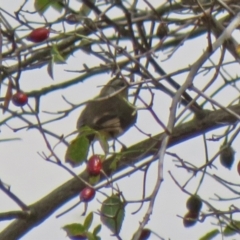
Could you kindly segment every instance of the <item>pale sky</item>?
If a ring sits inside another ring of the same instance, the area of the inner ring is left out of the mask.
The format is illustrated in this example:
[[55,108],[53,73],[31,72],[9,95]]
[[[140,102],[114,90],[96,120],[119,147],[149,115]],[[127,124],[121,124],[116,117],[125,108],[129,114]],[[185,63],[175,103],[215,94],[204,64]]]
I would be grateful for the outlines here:
[[[11,191],[15,194],[26,204],[32,204],[72,177],[68,172],[54,164],[44,161],[37,152],[49,153],[42,137],[37,130],[21,130],[14,132],[6,126],[1,126],[1,139],[17,137],[22,141],[5,142],[0,144],[1,160],[0,177],[3,182],[11,186]],[[204,223],[199,223],[191,228],[184,228],[182,221],[178,216],[184,216],[187,211],[186,206],[187,195],[178,188],[172,180],[168,172],[171,171],[175,178],[182,184],[190,177],[185,170],[176,167],[172,157],[166,156],[164,162],[164,181],[158,194],[150,221],[147,227],[158,233],[162,238],[174,240],[183,240],[187,239],[196,240],[209,231],[219,227],[217,220],[208,218]],[[67,64],[54,66],[54,81],[49,77],[46,67],[21,73],[21,89],[27,92],[40,89],[45,86],[53,85],[76,77],[79,73],[69,73],[64,70],[78,70],[83,69],[83,63],[90,67],[98,64],[95,58],[81,52],[76,52],[68,59]],[[62,98],[63,95],[69,102],[77,104],[90,99],[98,94],[101,86],[111,79],[111,74],[103,74],[91,78],[82,84],[78,84],[63,90],[59,90],[45,96],[41,100],[41,111],[56,112],[70,107]],[[83,203],[57,220],[55,216],[79,201],[78,196],[67,203],[48,219],[21,238],[21,240],[67,240],[65,231],[61,229],[64,225],[77,222],[83,223],[84,219],[81,215],[84,209]],[[206,36],[197,38],[194,42],[186,42],[169,61],[160,61],[167,58],[167,53],[163,52],[158,53],[158,60],[167,72],[177,70],[194,62],[207,46]],[[183,159],[199,166],[205,163],[205,155],[203,141],[201,135],[167,150],[176,154]],[[138,172],[117,182],[118,186],[123,192],[125,198],[129,200],[138,200],[142,198],[143,173]],[[125,218],[120,235],[123,240],[129,240],[136,230],[146,211],[147,204],[135,215],[130,214],[138,208],[140,204],[129,204],[125,211]],[[59,135],[67,135],[76,129],[76,122],[82,108],[78,108],[66,118],[46,125],[46,128]],[[224,197],[229,197],[229,192],[209,176],[205,176],[206,180],[200,188],[199,195],[204,199],[214,198],[214,194],[218,194]],[[211,172],[238,184],[240,178],[237,173],[236,168],[239,157],[238,149],[239,139],[234,142],[233,147],[236,151],[236,160],[231,171],[223,168],[217,160],[215,164],[218,170],[212,169]],[[147,110],[141,110],[138,114],[137,126],[145,132],[155,134],[161,130]],[[155,94],[154,109],[163,122],[167,123],[171,99],[163,94]],[[120,140],[129,146],[146,137],[133,127],[127,133],[120,137]],[[221,93],[217,95],[215,99],[225,105],[239,95],[236,90],[229,86]],[[15,203],[0,190],[0,212],[19,210]],[[151,165],[147,175],[147,195],[151,193],[156,181],[156,162]],[[13,1],[2,1],[1,8],[12,13],[19,8],[21,0]],[[88,210],[97,211],[100,207],[99,201],[104,201],[104,195],[97,193],[95,200],[89,203]],[[219,142],[208,142],[209,157],[213,156],[219,149]],[[107,228],[103,227],[100,235],[103,240],[115,239]],[[199,174],[186,189],[194,193],[201,177]],[[55,150],[59,157],[64,160],[66,148],[64,145],[58,145]],[[13,129],[26,125],[16,118],[8,123]],[[197,76],[196,86],[201,86],[211,77]],[[229,203],[212,201],[217,207],[227,210]],[[51,10],[46,13],[46,19],[54,19],[57,15],[56,11]],[[42,121],[48,119],[51,115],[41,112],[40,117]],[[239,74],[239,65],[238,68],[230,68],[232,76]],[[93,227],[99,224],[100,220],[95,213]],[[9,222],[4,221],[0,223],[0,230],[4,229]],[[58,142],[55,138],[47,137],[53,146]],[[85,166],[74,169],[75,173],[80,173]],[[149,100],[149,93],[143,91],[142,96]],[[10,104],[9,108],[18,112],[18,108]],[[183,74],[178,81],[184,81],[187,75]],[[2,97],[5,93],[6,88],[4,85],[1,90]],[[223,134],[223,130],[219,129],[213,134]],[[111,189],[101,189],[106,193],[111,194]],[[43,21],[43,17],[34,19],[35,13],[32,20]],[[211,59],[218,60],[219,52]],[[207,213],[208,208],[204,205],[202,211]],[[34,107],[34,101],[30,98],[29,103]],[[159,238],[152,235],[150,239],[154,240]],[[211,137],[213,133],[208,133],[207,138]],[[213,240],[222,239],[220,235]],[[25,36],[28,32],[23,32],[21,36]],[[208,93],[218,86],[213,86]],[[75,27],[67,25],[71,30]],[[136,107],[141,107],[139,102]],[[96,151],[101,151],[98,146]],[[51,33],[52,38],[55,33]],[[208,105],[208,109],[213,109]],[[33,120],[33,116],[28,118]],[[233,239],[229,237],[223,239]]]

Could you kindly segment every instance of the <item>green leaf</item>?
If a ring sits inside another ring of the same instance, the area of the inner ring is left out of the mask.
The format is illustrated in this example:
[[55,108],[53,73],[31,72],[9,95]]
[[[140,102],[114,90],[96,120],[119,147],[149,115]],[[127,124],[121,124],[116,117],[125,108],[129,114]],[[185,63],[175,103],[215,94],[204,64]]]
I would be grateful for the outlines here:
[[88,154],[89,148],[90,142],[89,144],[89,139],[84,135],[83,135],[80,133],[70,144],[67,150],[65,157],[65,161],[69,163],[74,167],[75,167],[83,163],[86,159]]
[[94,228],[93,234],[96,236],[100,231],[101,229],[101,225],[99,224],[98,226]]
[[92,223],[93,219],[93,214],[91,211],[85,219],[84,224],[85,229],[87,229],[87,231],[90,227]]
[[58,50],[56,45],[53,45],[51,49],[51,59],[48,64],[47,69],[49,75],[53,80],[54,78],[53,73],[53,69],[54,63],[59,64],[61,64],[66,63],[64,58],[60,53]]
[[95,176],[90,176],[88,180],[89,184],[91,185],[95,185],[99,182],[100,178],[100,174]]
[[52,59],[51,59],[48,64],[47,67],[47,71],[49,75],[52,79],[54,79],[53,72],[53,63]]
[[223,232],[223,235],[226,236],[231,236],[237,233],[239,233],[240,227],[240,221],[233,221],[233,222],[226,226]]
[[82,135],[88,136],[88,137],[92,135],[96,137],[97,140],[99,140],[99,142],[102,148],[105,153],[108,153],[109,147],[107,139],[107,136],[101,132],[99,131],[97,131],[87,126],[83,126],[85,127],[81,127],[80,131]]
[[215,229],[209,232],[199,239],[200,240],[211,240],[212,239],[219,234],[219,230],[217,229]]
[[45,12],[49,7],[51,5],[51,1],[47,0],[35,0],[34,6],[36,11],[41,14]]
[[89,38],[79,34],[75,34],[81,38],[83,39],[80,41],[79,47],[84,51],[87,53],[88,53],[90,52],[92,47],[91,48],[93,41],[93,40]]
[[63,3],[63,1],[61,0],[62,1],[56,0],[55,1],[53,0],[51,4],[51,6],[52,8],[60,13],[61,13],[64,7],[63,5],[58,2],[61,2]]
[[59,12],[61,12],[63,9],[63,5],[58,2],[62,2],[64,1],[56,0],[35,0],[34,6],[36,11],[40,14],[42,15],[50,6],[54,9],[58,11]]
[[68,237],[86,236],[86,230],[82,224],[73,223],[73,224],[66,225],[62,228],[67,232]]
[[58,50],[56,45],[53,45],[51,49],[51,55],[54,63],[56,63],[60,64],[65,63],[65,59],[64,58],[60,53]]
[[97,236],[94,236],[91,232],[87,232],[86,235],[88,240],[97,240]]
[[81,134],[82,135],[87,137],[88,136],[94,135],[98,132],[97,131],[93,129],[88,126],[84,126],[83,128],[82,126],[80,130]]
[[117,169],[117,165],[120,160],[121,160],[121,156],[118,154],[119,155],[115,155],[115,156],[109,167],[111,170],[115,171]]
[[79,47],[83,48],[84,51],[85,49],[89,51],[90,49],[91,51],[91,45],[93,41],[94,40],[90,40],[92,39],[86,37],[82,35],[79,37],[82,37],[82,39],[79,45]]
[[114,234],[118,234],[120,232],[122,224],[124,217],[124,210],[125,206],[123,202],[121,200],[119,196],[120,195],[112,195],[112,196],[107,198],[102,204],[101,211],[101,220],[105,226],[106,225]]

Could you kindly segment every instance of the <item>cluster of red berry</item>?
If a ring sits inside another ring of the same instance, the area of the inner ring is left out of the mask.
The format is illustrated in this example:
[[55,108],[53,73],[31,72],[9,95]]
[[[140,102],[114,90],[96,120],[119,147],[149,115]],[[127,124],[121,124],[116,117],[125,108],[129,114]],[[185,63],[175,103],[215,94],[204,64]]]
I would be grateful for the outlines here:
[[[94,155],[88,160],[87,165],[87,170],[90,175],[95,176],[99,175],[101,173],[102,169],[102,160],[100,155]],[[90,201],[94,198],[95,194],[95,190],[93,188],[89,187],[86,187],[81,191],[80,196],[81,201],[85,202],[89,202]]]
[[[49,36],[50,30],[46,28],[39,28],[32,30],[32,32],[28,35],[27,40],[31,41],[32,42],[37,43],[45,41]],[[21,91],[19,91],[12,96],[12,101],[15,106],[18,106],[23,107],[26,103],[27,105],[28,100],[28,96],[23,92]]]
[[[102,163],[101,156],[99,155],[94,155],[88,160],[87,165],[87,170],[89,174],[95,176],[100,174],[102,170]],[[28,35],[27,39],[32,42],[37,43],[41,42],[45,40],[49,37],[50,30],[45,28],[38,28],[36,29],[35,29]],[[12,101],[15,106],[19,106],[23,107],[28,101],[28,96],[23,92],[21,91],[16,92],[12,97]],[[94,198],[95,194],[95,190],[90,187],[86,187],[81,191],[80,196],[81,201],[85,202],[89,202],[90,201]]]

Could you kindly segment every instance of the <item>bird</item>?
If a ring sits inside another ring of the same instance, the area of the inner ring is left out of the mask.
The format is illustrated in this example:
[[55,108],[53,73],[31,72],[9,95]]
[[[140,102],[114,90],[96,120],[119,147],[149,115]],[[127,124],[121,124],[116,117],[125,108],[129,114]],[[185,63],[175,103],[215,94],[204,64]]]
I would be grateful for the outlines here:
[[137,112],[135,106],[131,104],[128,100],[128,89],[125,81],[117,78],[112,80],[103,88],[98,96],[93,100],[95,101],[90,101],[82,112],[77,122],[77,129],[81,130],[82,126],[87,126],[93,129],[101,132],[107,135],[107,138],[114,138],[119,136],[130,128],[136,121],[137,116]]
[[[136,123],[137,117],[137,108],[132,104],[128,100],[128,86],[125,80],[121,78],[117,77],[108,82],[102,89],[97,97],[88,102],[78,118],[77,125],[78,134],[77,139],[71,143],[67,151],[66,156],[66,161],[75,166],[75,159],[72,160],[72,156],[75,158],[76,153],[77,149],[81,147],[76,145],[85,145],[79,143],[83,142],[86,143],[87,140],[89,143],[83,155],[79,158],[80,164],[87,155],[90,143],[96,140],[99,140],[101,145],[102,142],[107,141],[111,139],[115,139],[120,136],[124,133],[132,126]],[[74,152],[74,154],[71,156],[70,152]],[[103,150],[106,152],[106,149]]]

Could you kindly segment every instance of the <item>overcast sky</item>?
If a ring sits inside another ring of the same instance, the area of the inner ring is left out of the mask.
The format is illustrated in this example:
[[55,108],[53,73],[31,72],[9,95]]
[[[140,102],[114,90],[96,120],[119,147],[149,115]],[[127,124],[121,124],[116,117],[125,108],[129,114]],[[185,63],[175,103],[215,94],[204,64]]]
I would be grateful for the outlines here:
[[[11,186],[11,191],[15,194],[26,204],[32,204],[72,177],[68,172],[54,164],[44,161],[37,152],[49,153],[41,135],[37,130],[20,130],[14,133],[8,126],[1,126],[1,139],[16,137],[21,139],[20,141],[4,142],[0,144],[0,177],[3,182]],[[183,185],[189,176],[185,170],[176,167],[172,157],[166,156],[164,163],[164,181],[156,200],[153,213],[147,227],[151,229],[166,239],[177,240],[183,240],[187,239],[196,240],[207,232],[217,227],[211,224],[218,224],[217,220],[208,218],[203,224],[199,223],[195,226],[187,229],[183,227],[182,220],[177,215],[184,216],[187,211],[186,206],[187,195],[182,192],[173,182],[168,172],[171,171],[175,178]],[[66,64],[54,66],[54,81],[49,77],[46,66],[39,69],[23,72],[20,79],[22,91],[29,92],[33,90],[38,90],[46,86],[53,85],[76,77],[79,73],[70,73],[65,70],[82,70],[84,64],[90,67],[98,64],[95,58],[79,51],[69,58]],[[42,121],[54,117],[42,111],[56,112],[70,107],[63,99],[62,95],[70,102],[77,104],[90,99],[98,94],[101,86],[111,79],[111,74],[102,74],[102,75],[89,78],[86,82],[72,86],[66,89],[56,91],[43,97],[41,101],[41,112],[40,117]],[[61,228],[66,224],[77,222],[83,223],[84,219],[81,215],[84,210],[83,204],[56,220],[56,215],[67,209],[80,200],[77,197],[67,203],[48,219],[25,235],[21,240],[66,240],[66,233]],[[166,53],[158,53],[158,60],[167,72],[177,70],[194,62],[207,46],[206,36],[202,36],[192,42],[185,43],[169,61],[160,62],[168,57]],[[197,165],[203,164],[205,160],[205,155],[202,137],[197,137],[167,150],[177,154],[183,159]],[[138,172],[119,181],[118,186],[123,192],[125,198],[129,200],[138,200],[142,198],[143,173]],[[130,204],[126,206],[125,218],[120,236],[125,240],[129,239],[136,230],[146,211],[147,204],[135,215],[130,214],[138,209],[139,204]],[[69,134],[76,129],[76,122],[82,108],[78,108],[64,119],[49,124],[45,127],[61,136]],[[229,196],[229,192],[210,177],[206,176],[207,181],[200,187],[199,195],[206,200],[213,198],[215,193],[223,196]],[[144,110],[139,110],[137,126],[145,132],[153,134],[160,132],[160,128],[148,111]],[[162,94],[155,94],[154,109],[164,123],[168,121],[169,107],[172,99]],[[239,177],[236,170],[237,160],[231,172],[223,167],[216,161],[217,170],[213,168],[210,172],[214,172],[223,178],[228,179],[231,175],[231,182],[239,182]],[[131,145],[146,137],[133,127],[119,139],[127,145]],[[214,98],[225,105],[238,96],[237,91],[229,86],[221,93]],[[2,192],[0,192],[0,212],[19,210],[14,202]],[[147,195],[151,193],[156,181],[156,163],[152,163],[147,175]],[[13,1],[1,1],[1,8],[12,13],[18,9],[22,1],[17,0]],[[94,211],[100,209],[100,203],[105,197],[97,192],[96,199],[89,204],[88,211]],[[209,156],[213,156],[219,149],[219,142],[208,142]],[[60,158],[64,159],[66,149],[62,143],[54,149]],[[102,239],[115,239],[107,228],[102,227],[101,234]],[[199,175],[188,185],[188,191],[194,192],[201,176]],[[23,122],[16,118],[9,122],[10,127],[15,128],[25,126]],[[50,9],[46,14],[46,18],[50,20],[56,18],[57,13]],[[205,82],[206,76],[197,76],[196,84],[200,86]],[[149,101],[151,95],[146,91],[142,91],[142,96]],[[239,67],[230,69],[232,76],[236,75],[239,71]],[[223,208],[229,205],[215,201],[216,207]],[[58,141],[52,137],[47,137],[53,147]],[[95,213],[93,226],[99,225],[99,218]],[[5,221],[0,223],[0,229],[4,229],[10,222]],[[40,21],[44,19],[33,14],[31,20]],[[239,139],[233,143],[233,148],[237,150],[239,145]],[[86,167],[82,166],[73,170],[78,173]],[[186,75],[182,74],[179,78],[180,82],[185,80]],[[18,112],[18,108],[10,104],[10,109]],[[6,88],[4,85],[1,90],[2,97],[5,93]],[[223,130],[214,131],[214,134],[222,134]],[[18,34],[24,36],[30,33],[26,31]],[[34,99],[30,99],[29,103],[34,107]],[[107,193],[111,194],[111,189],[102,189]],[[218,86],[213,86],[208,93],[212,92]],[[215,54],[212,59],[218,59],[219,54]],[[239,154],[236,150],[236,159],[239,160]],[[208,208],[204,206],[202,211],[207,212]],[[65,25],[71,30],[74,26]],[[152,235],[151,240],[159,239]],[[137,107],[141,107],[141,103],[137,102]],[[213,136],[209,132],[207,138]],[[100,147],[96,147],[97,151],[101,151]],[[219,235],[215,240],[222,239]],[[35,121],[31,115],[30,120]],[[10,19],[10,24],[15,24]],[[0,115],[5,118],[7,115]],[[52,38],[55,33],[51,33]]]

